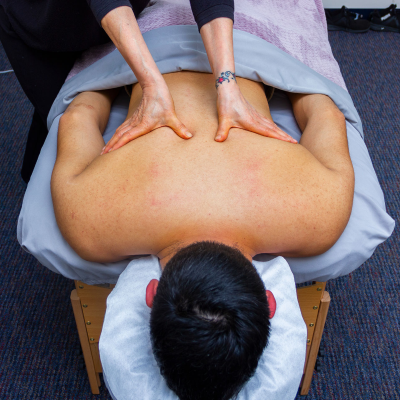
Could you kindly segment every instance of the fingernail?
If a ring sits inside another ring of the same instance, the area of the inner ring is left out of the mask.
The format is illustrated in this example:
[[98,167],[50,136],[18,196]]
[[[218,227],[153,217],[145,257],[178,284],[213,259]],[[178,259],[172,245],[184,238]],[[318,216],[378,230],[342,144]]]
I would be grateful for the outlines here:
[[187,134],[186,132],[186,136],[189,138],[192,138],[194,136],[192,134],[188,132]]
[[217,136],[216,136],[215,140],[218,140],[216,141],[221,140],[222,137],[219,135]]

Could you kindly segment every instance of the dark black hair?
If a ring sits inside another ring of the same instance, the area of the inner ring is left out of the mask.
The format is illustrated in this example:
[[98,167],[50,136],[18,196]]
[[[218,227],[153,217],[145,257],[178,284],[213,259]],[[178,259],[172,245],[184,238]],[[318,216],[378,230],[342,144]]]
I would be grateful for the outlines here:
[[181,400],[228,400],[237,395],[243,386],[254,374],[263,351],[267,344],[270,330],[269,309],[263,282],[252,264],[239,250],[214,242],[199,242],[179,250],[166,265],[161,277],[151,311],[150,330],[153,351],[161,372],[171,390],[175,392]]

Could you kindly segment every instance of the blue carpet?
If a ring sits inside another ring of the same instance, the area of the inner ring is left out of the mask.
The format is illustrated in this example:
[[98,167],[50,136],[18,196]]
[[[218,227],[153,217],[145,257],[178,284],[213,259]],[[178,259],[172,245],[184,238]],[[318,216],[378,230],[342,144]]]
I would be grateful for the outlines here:
[[[26,138],[33,110],[21,89],[13,73],[0,75],[0,332],[0,399],[14,400],[33,399],[111,399],[103,385],[99,396],[92,395],[79,351],[79,342],[69,298],[73,285],[71,281],[44,268],[31,256],[22,251],[16,240],[16,225],[25,187],[19,175]],[[391,238],[377,249],[372,258],[352,274],[329,282],[328,287],[332,300],[322,344],[326,354],[322,362],[322,370],[314,375],[308,399],[363,400],[385,400],[400,399],[400,305],[399,298],[400,280],[398,271],[400,255],[399,235],[397,227]],[[366,141],[379,179],[385,193],[388,211],[399,222],[400,204],[400,135],[398,131],[400,124],[399,106],[400,74],[398,59],[400,52],[400,34],[370,32],[359,36],[340,32],[329,32],[334,53],[339,63],[347,85],[364,123]],[[11,68],[0,44],[0,71]]]

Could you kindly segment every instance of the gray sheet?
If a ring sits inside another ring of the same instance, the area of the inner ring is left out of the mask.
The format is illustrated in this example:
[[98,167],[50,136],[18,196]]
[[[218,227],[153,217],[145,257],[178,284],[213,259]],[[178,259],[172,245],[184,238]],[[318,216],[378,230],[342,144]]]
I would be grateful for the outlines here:
[[[303,258],[286,258],[298,283],[310,280],[326,280],[347,274],[355,269],[370,257],[377,246],[390,236],[394,228],[394,220],[386,213],[384,198],[363,139],[362,124],[349,94],[343,89],[269,43],[245,32],[234,31],[236,70],[238,76],[262,82],[282,90],[303,93],[322,93],[330,96],[346,117],[350,153],[354,166],[356,181],[353,208],[349,223],[336,244],[327,252],[319,256]],[[79,279],[89,284],[115,282],[130,260],[109,264],[90,263],[79,258],[62,237],[55,221],[50,191],[50,179],[56,155],[56,143],[59,118],[73,98],[81,91],[113,88],[136,82],[134,75],[118,51],[114,51],[66,82],[53,105],[48,117],[49,135],[41,153],[25,195],[18,223],[18,239],[22,247],[34,255],[41,263],[50,269],[72,279]],[[210,72],[210,68],[201,38],[195,26],[170,26],[145,33],[144,37],[161,72],[165,73],[183,70]],[[270,105],[273,118],[280,127],[298,140],[300,132],[295,121],[287,97],[278,90]],[[114,104],[105,134],[105,140],[109,139],[126,116],[128,98],[122,93]],[[267,260],[270,256],[258,255],[257,260]]]

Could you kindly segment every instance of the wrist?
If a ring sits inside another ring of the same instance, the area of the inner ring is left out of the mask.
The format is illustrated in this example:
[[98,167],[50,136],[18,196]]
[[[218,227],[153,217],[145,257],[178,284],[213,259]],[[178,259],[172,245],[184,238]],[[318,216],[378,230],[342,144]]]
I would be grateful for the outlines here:
[[236,75],[233,68],[229,70],[223,70],[218,73],[214,74],[215,80],[215,86],[217,90],[218,93],[228,91],[234,90],[234,88],[238,88],[238,87],[236,79]]
[[143,96],[144,97],[148,99],[154,99],[150,101],[156,101],[156,99],[161,99],[159,98],[166,100],[170,98],[171,97],[168,86],[167,85],[163,79],[162,82],[154,82],[143,86],[141,85]]
[[138,78],[138,81],[143,91],[150,92],[159,91],[163,89],[167,88],[167,86],[164,79],[159,71],[156,72],[159,72],[151,75],[146,75],[145,77],[141,77],[141,79]]

